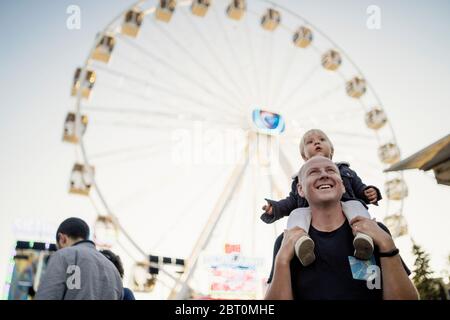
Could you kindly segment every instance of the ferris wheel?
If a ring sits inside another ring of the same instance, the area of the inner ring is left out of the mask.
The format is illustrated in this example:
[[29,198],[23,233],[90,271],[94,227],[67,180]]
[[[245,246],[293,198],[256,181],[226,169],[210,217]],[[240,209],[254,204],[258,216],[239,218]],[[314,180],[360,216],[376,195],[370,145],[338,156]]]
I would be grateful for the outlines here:
[[[302,164],[298,147],[301,136],[309,129],[320,128],[328,134],[335,147],[334,161],[348,161],[366,184],[376,185],[385,192],[379,206],[371,209],[371,214],[383,219],[396,238],[408,233],[402,208],[408,190],[401,173],[383,173],[383,169],[401,158],[393,130],[381,101],[368,80],[347,54],[324,33],[304,18],[272,1],[216,0],[157,1],[141,0],[123,11],[98,33],[85,62],[75,71],[71,93],[74,99],[74,107],[65,118],[63,140],[74,145],[76,156],[70,178],[70,192],[81,195],[91,202],[95,213],[94,237],[98,246],[118,249],[129,263],[130,278],[137,290],[154,293],[156,298],[182,298],[208,295],[211,286],[202,282],[217,275],[217,254],[244,256],[253,259],[246,267],[255,272],[245,276],[258,279],[270,271],[274,239],[283,231],[286,221],[265,225],[259,218],[264,198],[280,199],[288,195],[292,177]],[[207,275],[208,260],[216,273]],[[216,292],[233,291],[228,287],[216,287]],[[236,291],[254,291],[236,286]]]

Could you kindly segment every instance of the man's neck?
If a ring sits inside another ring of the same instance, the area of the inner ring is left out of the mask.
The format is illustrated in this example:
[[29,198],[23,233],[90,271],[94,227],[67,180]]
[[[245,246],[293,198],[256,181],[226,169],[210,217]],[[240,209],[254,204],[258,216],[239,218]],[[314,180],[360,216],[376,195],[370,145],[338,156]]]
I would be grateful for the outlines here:
[[68,247],[74,246],[75,245],[82,241],[84,241],[86,240],[82,238],[72,239],[70,238]]
[[311,207],[312,219],[311,223],[315,229],[325,232],[330,232],[335,230],[339,228],[344,222],[346,218],[345,217],[342,210],[341,203],[337,202],[332,204],[324,204],[320,206],[312,205]]

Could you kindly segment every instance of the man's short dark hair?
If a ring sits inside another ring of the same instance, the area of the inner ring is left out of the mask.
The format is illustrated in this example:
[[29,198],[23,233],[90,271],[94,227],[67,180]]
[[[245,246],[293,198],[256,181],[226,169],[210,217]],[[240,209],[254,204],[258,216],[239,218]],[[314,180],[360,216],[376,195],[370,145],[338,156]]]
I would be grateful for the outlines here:
[[86,240],[89,238],[90,230],[88,224],[83,220],[79,218],[72,217],[65,220],[61,223],[58,229],[56,235],[56,239],[58,243],[59,233],[64,234],[73,239],[80,239]]

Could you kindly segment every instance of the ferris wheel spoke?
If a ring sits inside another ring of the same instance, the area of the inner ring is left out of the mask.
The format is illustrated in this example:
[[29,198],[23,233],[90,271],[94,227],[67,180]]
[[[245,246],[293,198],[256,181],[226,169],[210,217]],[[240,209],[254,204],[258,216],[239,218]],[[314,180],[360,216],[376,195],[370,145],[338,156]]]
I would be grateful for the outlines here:
[[[365,140],[365,142],[376,142],[376,138],[374,136],[367,134],[356,132],[352,132],[338,131],[328,128],[326,130],[327,135],[334,135],[333,140],[336,139],[344,139],[342,138],[353,140]],[[282,140],[283,142],[290,139],[296,139],[296,138],[300,139],[299,135],[295,133],[293,133],[285,135],[284,139]],[[321,123],[321,127],[323,127],[322,122]]]
[[[224,237],[227,238],[230,233],[231,235],[231,231],[236,227],[234,223],[232,222],[236,221],[236,217],[238,217],[239,213],[239,207],[241,203],[242,197],[246,194],[242,191],[243,187],[243,180],[245,179],[242,179],[234,191],[233,196],[234,196],[230,201],[236,200],[237,201],[233,202],[235,208],[230,208],[228,209],[232,211],[231,215],[228,220],[229,220],[225,229]],[[231,203],[230,202],[230,207],[231,207]],[[238,199],[235,198],[237,197]]]
[[346,146],[343,144],[338,146],[341,154],[341,159],[336,159],[337,160],[346,160],[348,159],[342,159],[344,155],[348,158],[353,158],[349,160],[355,159],[361,167],[371,168],[369,170],[375,172],[378,174],[373,173],[375,176],[381,174],[384,168],[381,163],[377,162],[378,158],[376,157],[372,158],[368,157],[363,161],[365,162],[358,161],[358,155],[362,152],[373,150],[373,148],[365,147],[361,145],[350,146]]
[[340,131],[332,130],[328,130],[327,133],[328,133],[340,136],[345,136],[346,138],[363,139],[375,141],[375,137],[372,135],[367,134],[363,133],[355,132],[349,132],[338,130]]
[[[163,104],[160,100],[154,100],[154,97],[152,97],[134,92],[118,87],[105,85],[103,86],[109,88],[114,91],[125,93],[138,99],[146,103],[146,106],[141,107],[146,109],[150,112],[154,111],[155,116],[157,114],[167,113],[168,110],[177,112],[180,119],[187,115],[193,116],[197,116],[201,118],[205,118],[205,112],[197,113],[190,112],[186,112],[186,108],[184,109],[180,109],[171,105],[167,105]],[[213,113],[222,120],[228,119],[229,123],[233,123],[242,118],[242,115],[235,116],[224,112],[217,112],[217,111]],[[194,103],[194,104],[189,107],[190,110],[194,110],[198,105]],[[151,101],[153,107],[147,107]],[[213,111],[207,110],[207,115]],[[160,107],[155,109],[155,106]],[[99,108],[95,111],[100,111]],[[112,112],[111,108],[110,110]]]
[[[195,123],[196,122],[191,123],[187,126],[185,121],[180,120],[169,123],[162,124],[162,123],[135,121],[122,121],[96,121],[97,126],[102,127],[110,127],[126,129],[131,130],[142,130],[160,132],[169,132],[174,130],[185,129],[190,130]],[[227,128],[233,128],[232,124],[228,123],[209,121],[202,122],[211,126],[211,128],[218,128],[219,125],[223,124]],[[234,128],[241,128],[243,127],[236,124]]]
[[[188,210],[188,212],[180,210],[178,214],[174,219],[174,223],[171,224],[166,230],[176,230],[177,227],[183,225],[187,219],[190,219],[195,212],[194,210]],[[204,194],[206,194],[214,183],[223,174],[221,172],[215,176],[209,182],[204,184],[206,187],[205,189],[198,193],[198,197],[192,199],[185,208],[191,208],[195,206],[195,204],[202,200]],[[168,232],[161,235],[150,247],[153,252],[158,249],[160,245],[164,243],[169,236],[173,236],[173,233]]]
[[336,137],[333,138],[335,143],[333,144],[339,145],[339,149],[351,150],[355,150],[351,153],[358,154],[359,154],[360,150],[373,150],[374,146],[368,143],[369,141],[361,141],[361,139],[354,138],[350,138],[346,137],[344,141],[343,138],[342,138]]
[[132,153],[138,151],[155,149],[156,148],[167,144],[167,140],[163,142],[155,143],[137,146],[122,148],[118,148],[110,150],[92,154],[89,155],[89,159],[92,160],[96,160],[105,158],[113,156]]
[[[146,102],[147,107],[150,101],[153,105],[160,106],[165,110],[177,111],[180,114],[186,114],[187,108],[185,103],[190,102],[189,107],[189,114],[204,115],[206,110],[207,114],[213,112],[217,115],[219,115],[224,118],[240,118],[241,114],[228,113],[223,110],[215,110],[210,107],[203,102],[194,98],[180,94],[176,95],[170,95],[170,91],[165,93],[167,93],[167,98],[177,97],[178,96],[184,98],[184,103],[181,108],[177,105],[175,106],[161,103],[161,99],[156,100],[154,96],[151,96],[127,90],[121,87],[117,87],[108,85],[103,86],[108,87],[114,92],[119,92],[124,93],[137,98],[145,102]],[[193,112],[199,108],[203,111]],[[164,87],[160,92],[167,91]]]
[[87,111],[103,113],[112,113],[121,114],[128,115],[126,114],[141,116],[150,116],[148,117],[161,116],[171,118],[180,118],[180,114],[177,112],[167,112],[171,110],[166,107],[159,109],[151,109],[144,106],[140,107],[125,107],[127,108],[119,107],[115,107],[95,105],[84,105],[83,109]]
[[151,110],[143,108],[122,108],[102,107],[89,105],[84,107],[86,110],[96,112],[113,113],[129,115],[135,115],[140,117],[145,116],[151,117],[153,118],[158,117],[165,118],[176,121],[185,121],[190,120],[204,122],[210,122],[214,124],[218,124],[233,126],[240,126],[242,121],[236,121],[236,120],[240,118],[234,118],[235,121],[228,121],[224,121],[223,117],[216,118],[206,117],[204,115],[200,117],[196,115],[198,114],[186,113],[181,114],[177,112],[169,113],[167,108],[162,109],[158,110]]
[[[145,88],[149,87],[156,88],[169,94],[170,95],[174,95],[175,97],[179,97],[186,98],[186,96],[177,91],[173,91],[165,87],[150,82],[146,79],[138,78],[124,72],[105,67],[101,66],[98,66],[97,69],[101,70],[109,74],[117,77],[120,79],[122,78],[136,83],[144,87]],[[192,99],[192,96],[187,98]]]
[[198,259],[201,252],[208,244],[212,235],[217,227],[217,222],[218,222],[229,204],[229,200],[234,190],[239,182],[243,177],[243,174],[249,165],[248,154],[249,143],[247,139],[246,145],[243,151],[242,160],[246,163],[242,164],[243,161],[238,162],[232,172],[222,192],[219,196],[210,214],[207,222],[203,228],[201,234],[187,259],[186,269],[181,278],[183,285],[174,287],[169,297],[176,297],[178,294],[184,292],[183,287],[187,286],[191,277],[197,266]]
[[280,167],[282,168],[284,175],[288,180],[289,181],[291,181],[292,175],[296,173],[297,172],[299,167],[297,163],[294,166],[291,161],[292,157],[288,157],[283,141],[280,144],[279,155]]
[[293,68],[295,55],[296,51],[294,50],[290,50],[290,53],[288,58],[282,61],[286,61],[288,62],[284,64],[285,66],[282,71],[281,74],[282,79],[275,81],[275,83],[279,83],[278,84],[272,95],[273,98],[274,96],[273,107],[278,106],[279,99],[281,98],[282,92],[285,87],[286,82],[289,77],[291,72]]
[[232,103],[231,104],[228,102],[228,98],[221,95],[216,92],[212,91],[202,83],[198,81],[195,77],[186,74],[165,61],[165,60],[157,56],[138,44],[130,41],[126,38],[122,37],[125,43],[139,51],[142,54],[148,57],[152,60],[156,61],[169,70],[175,73],[179,77],[184,78],[187,82],[191,84],[195,84],[196,88],[204,92],[211,97],[214,98],[216,108],[217,107],[222,104],[222,103],[228,107],[223,106],[226,110],[228,112],[242,113],[242,110],[239,109],[239,107]]
[[303,103],[299,102],[297,104],[298,108],[294,114],[296,114],[301,111],[303,111],[307,108],[312,106],[318,103],[339,91],[343,89],[345,85],[344,84],[340,84],[332,88],[327,90],[321,93],[307,101]]
[[167,147],[167,144],[162,144],[150,150],[146,150],[146,152],[142,154],[122,154],[122,157],[118,157],[114,158],[104,158],[96,160],[96,165],[101,164],[103,168],[107,168],[109,166],[114,166],[115,169],[119,165],[130,164],[128,163],[135,162],[148,161],[149,159],[153,159],[158,156],[168,153],[172,151],[171,149]]
[[101,210],[100,207],[93,198],[92,194],[89,194],[88,197],[89,201],[91,204],[94,211],[97,215],[98,216],[106,215],[108,213]]
[[[376,140],[373,138],[368,138],[365,136],[359,136],[355,133],[356,134],[346,133],[341,133],[330,130],[326,130],[326,133],[332,136],[332,141],[335,146],[339,146],[339,150],[346,148],[346,150],[355,150],[360,149],[369,150],[373,150]],[[300,141],[301,135],[293,135],[287,136],[282,140],[281,144],[286,145],[293,145],[298,147]],[[352,152],[356,154],[358,152]]]
[[314,112],[317,110],[312,110],[308,114],[309,118],[312,118],[323,117],[326,121],[328,117],[330,120],[334,119],[351,118],[358,117],[362,117],[364,113],[362,109],[360,108],[356,108],[346,107],[348,108],[344,108],[329,110],[324,111],[319,109],[319,112]]
[[[149,108],[147,107],[149,103],[150,102],[151,102],[158,106],[162,106],[163,110],[169,110],[173,107],[166,105],[160,103],[162,102],[154,100],[153,99],[155,98],[150,96],[131,91],[118,86],[112,86],[107,84],[102,86],[109,89],[113,92],[120,92],[138,99],[146,103],[146,104],[145,108]],[[149,110],[151,110],[150,107]]]
[[[155,88],[159,90],[159,92],[165,92],[170,98],[174,97],[178,97],[183,99],[187,101],[191,101],[195,107],[202,107],[202,109],[208,111],[211,109],[210,106],[206,105],[201,101],[194,97],[163,87],[158,84],[151,83],[147,80],[141,79],[122,72],[111,69],[110,68],[98,67],[98,69],[102,70],[108,73],[117,77],[127,79],[134,82],[139,84],[145,88]],[[176,108],[172,106],[170,109],[177,109],[181,112],[185,112],[185,110]]]
[[145,87],[149,85],[150,83],[146,80],[141,78],[135,77],[122,71],[115,70],[101,65],[96,66],[96,69],[103,71],[111,75],[115,76],[119,78],[123,78],[125,79],[141,85]]
[[[278,177],[271,176],[271,184],[273,188],[273,193],[271,194],[271,198],[274,199],[282,199],[284,195],[283,194],[279,186],[281,185],[277,182],[279,182]],[[280,234],[278,230],[277,225],[276,223],[273,223],[273,228],[274,236],[275,240],[279,235]]]
[[97,121],[96,124],[99,127],[112,127],[133,130],[137,130],[160,131],[170,131],[178,128],[176,126],[170,127],[166,125],[158,125],[154,123],[145,122],[131,121]]
[[270,104],[271,79],[272,75],[272,65],[273,61],[272,57],[273,43],[273,34],[272,32],[267,35],[269,39],[268,48],[265,50],[269,53],[266,54],[267,58],[266,62],[265,63],[266,77],[266,81],[265,98],[266,104],[269,108],[273,108]]
[[[262,106],[267,104],[267,93],[265,89],[265,84],[264,77],[267,71],[267,57],[268,51],[264,44],[266,44],[266,38],[267,34],[265,31],[258,41],[252,42],[255,37],[251,36],[250,28],[248,25],[246,18],[246,23],[247,33],[252,51],[255,50],[256,53],[253,56],[254,77],[253,81],[257,84],[258,92],[258,104]],[[256,18],[256,22],[260,20],[260,15],[252,10],[248,10],[248,13]]]
[[242,106],[239,101],[235,100],[233,94],[225,84],[217,80],[217,78],[213,75],[212,71],[207,68],[193,56],[186,46],[181,43],[166,30],[158,24],[156,22],[155,24],[157,27],[175,46],[189,57],[193,63],[209,77],[211,81],[215,83],[218,87],[222,89],[226,93],[220,98],[224,99],[230,103],[230,105],[233,105],[242,110]]
[[[217,11],[216,7],[214,7],[213,11],[216,17],[215,21],[216,21],[219,26],[219,28],[222,32],[224,37],[227,44],[227,47],[230,51],[233,60],[236,64],[232,63],[233,67],[238,71],[240,75],[239,79],[243,79],[245,81],[247,90],[245,91],[252,96],[253,100],[248,101],[254,101],[255,97],[247,74],[244,70],[243,64],[241,63],[240,54],[236,53],[235,47],[230,39],[229,35],[224,25],[221,20]],[[246,86],[241,86],[244,87]]]
[[256,56],[258,57],[257,62],[257,69],[259,73],[257,79],[260,83],[260,87],[262,90],[260,99],[261,101],[261,105],[268,107],[267,103],[267,79],[268,67],[267,65],[268,63],[269,48],[268,47],[267,40],[268,34],[263,34],[263,36],[258,40],[260,40],[257,45],[257,52],[260,53]]
[[283,110],[287,109],[287,106],[289,103],[295,96],[297,94],[300,92],[303,93],[301,90],[309,81],[316,73],[320,68],[320,64],[313,66],[304,78],[299,82],[300,84],[292,90],[291,90],[287,96],[283,99],[280,98],[281,101],[279,105],[279,110]]
[[[149,63],[140,63],[135,60],[137,59],[130,59],[121,55],[117,54],[116,55],[128,63],[129,63],[144,71],[153,78],[155,75],[154,70],[149,69],[148,65],[152,62],[156,61],[161,66],[173,72],[177,77],[177,81],[183,81],[183,87],[188,87],[192,90],[198,88],[198,83],[194,77],[188,74],[180,72],[179,70],[165,59],[156,55],[156,54],[143,47],[137,43],[131,41],[125,37],[119,35],[119,38],[124,41],[122,42],[134,49],[147,59]],[[160,84],[165,84],[169,87],[179,86],[177,82],[166,83],[165,78],[159,77],[155,78]],[[213,94],[212,91],[208,93]]]
[[130,251],[122,241],[121,239],[117,239],[117,244],[126,255],[133,261],[137,261],[141,259],[141,257],[140,257],[137,259],[135,255],[136,254],[131,253]]
[[[126,58],[122,58],[126,61],[134,65],[143,70],[150,76],[157,81],[162,91],[167,92],[172,96],[186,97],[186,99],[191,100],[196,102],[196,106],[197,104],[204,107],[203,109],[207,109],[207,110],[211,111],[211,105],[205,105],[205,103],[197,98],[194,94],[188,94],[184,89],[181,95],[179,85],[177,90],[172,90],[174,84],[166,83],[159,78],[156,78],[153,71],[149,70],[145,64],[140,64]],[[189,90],[190,93],[194,90]],[[229,107],[224,107],[226,108],[229,110]],[[161,84],[164,85],[166,86],[161,86]],[[230,113],[228,110],[227,113]]]
[[[310,116],[307,118],[302,118],[300,122],[301,126],[298,123],[296,128],[298,131],[302,131],[301,127],[302,128],[314,126],[320,124],[320,126],[324,127],[328,127],[332,124],[334,124],[337,122],[341,122],[345,120],[348,120],[353,119],[358,116],[362,116],[359,114],[353,115],[345,115],[334,113],[332,114],[328,114],[321,116]],[[289,113],[288,117],[291,118],[291,116]]]
[[[251,248],[251,255],[255,256],[255,248],[256,242],[255,244],[256,238],[256,232],[257,216],[258,210],[257,212],[255,204],[256,200],[256,195],[257,194],[253,193],[253,209],[251,215],[251,239],[250,237],[251,243],[250,242]],[[260,178],[261,176],[261,169],[258,165],[258,174]],[[260,180],[262,179],[258,178],[258,185],[262,185]]]
[[255,53],[253,40],[251,36],[250,35],[250,29],[246,18],[244,21],[246,30],[245,34],[246,38],[246,42],[249,46],[250,56],[251,63],[253,71],[253,82],[255,87],[256,97],[255,103],[261,103],[259,99],[261,99],[261,88],[257,70],[256,59],[256,55]]
[[224,62],[220,58],[205,37],[203,33],[189,17],[187,17],[187,13],[184,11],[182,11],[185,18],[194,30],[197,36],[199,36],[204,46],[210,53],[223,73],[227,78],[229,83],[233,85],[234,91],[236,93],[240,96],[241,101],[243,101],[243,105],[248,104],[248,97],[242,90],[242,86],[238,86],[235,78],[233,78],[229,71],[225,66]]

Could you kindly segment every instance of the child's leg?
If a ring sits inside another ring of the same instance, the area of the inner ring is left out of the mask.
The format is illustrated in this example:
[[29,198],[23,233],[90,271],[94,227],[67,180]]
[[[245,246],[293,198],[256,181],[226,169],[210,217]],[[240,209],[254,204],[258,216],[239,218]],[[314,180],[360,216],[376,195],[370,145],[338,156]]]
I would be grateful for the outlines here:
[[311,223],[311,211],[309,207],[305,207],[307,208],[298,208],[292,211],[288,218],[287,223],[287,229],[291,229],[293,227],[297,226],[303,229],[307,233],[309,232],[309,228]]
[[357,216],[363,216],[361,217],[371,218],[367,208],[359,201],[357,200],[348,200],[350,201],[341,202],[344,214],[349,222],[354,218]]
[[[355,236],[353,243],[355,250],[354,255],[358,258],[363,260],[367,260],[371,257],[373,253],[374,247],[373,241],[371,237],[365,234],[358,232]],[[357,216],[365,217],[370,219],[371,217],[368,211],[364,205],[360,202],[356,200],[349,200],[351,201],[342,202],[342,207],[345,215],[349,222]]]
[[287,224],[287,228],[290,229],[296,226],[302,228],[306,233],[302,236],[296,241],[294,249],[296,254],[300,261],[305,267],[309,265],[315,261],[314,247],[315,247],[314,241],[309,237],[308,233],[311,222],[311,211],[308,207],[306,208],[298,208],[292,211],[289,216]]

